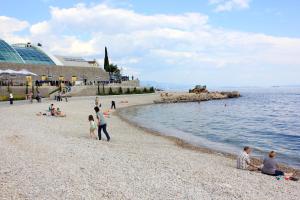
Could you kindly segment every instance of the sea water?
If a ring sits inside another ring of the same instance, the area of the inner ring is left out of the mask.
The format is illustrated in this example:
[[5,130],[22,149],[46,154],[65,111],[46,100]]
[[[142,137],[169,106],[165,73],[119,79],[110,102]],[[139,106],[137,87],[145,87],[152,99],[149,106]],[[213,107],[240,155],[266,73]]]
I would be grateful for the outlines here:
[[158,131],[162,134],[178,137],[192,144],[201,146],[225,152],[235,154],[239,153],[244,146],[251,146],[254,150],[253,154],[261,159],[271,150],[278,152],[278,160],[283,163],[300,168],[300,88],[284,88],[250,89],[240,89],[242,97],[237,99],[217,100],[198,103],[156,104],[152,105],[132,107],[121,110],[120,114],[124,117],[146,128]]

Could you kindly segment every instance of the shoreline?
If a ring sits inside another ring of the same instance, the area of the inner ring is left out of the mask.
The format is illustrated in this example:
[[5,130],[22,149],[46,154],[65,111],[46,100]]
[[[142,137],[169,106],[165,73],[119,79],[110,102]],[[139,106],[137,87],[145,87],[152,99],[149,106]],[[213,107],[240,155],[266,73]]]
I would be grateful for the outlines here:
[[[181,147],[181,148],[190,150],[198,152],[216,155],[220,155],[224,157],[232,160],[236,160],[237,155],[235,154],[222,151],[213,149],[208,147],[200,146],[192,144],[182,139],[178,138],[174,136],[169,136],[166,134],[161,133],[163,132],[153,130],[150,128],[145,127],[136,122],[130,120],[122,116],[120,113],[121,110],[130,108],[131,107],[137,107],[149,105],[158,104],[154,102],[153,103],[149,103],[136,105],[131,105],[126,107],[118,108],[116,110],[113,114],[120,118],[123,121],[134,127],[154,136],[158,136],[171,141],[177,146]],[[286,172],[290,172],[294,173],[294,176],[300,177],[300,169],[295,167],[293,167],[283,163],[279,163],[279,169],[284,171]],[[262,164],[262,160],[254,156],[251,156],[251,161],[256,165],[260,165]],[[179,103],[190,103],[188,102],[176,102]],[[262,172],[258,171],[256,172],[260,173]],[[215,99],[213,101],[217,100],[219,99]],[[161,104],[165,104],[163,103],[158,103]]]

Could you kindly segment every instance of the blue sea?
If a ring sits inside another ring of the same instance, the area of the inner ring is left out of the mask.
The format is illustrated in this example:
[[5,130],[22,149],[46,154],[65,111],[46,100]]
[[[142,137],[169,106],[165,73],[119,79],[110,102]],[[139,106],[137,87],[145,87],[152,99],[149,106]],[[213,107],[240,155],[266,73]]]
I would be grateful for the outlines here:
[[300,88],[275,87],[277,88],[254,88],[240,89],[242,97],[235,99],[219,100],[196,103],[160,104],[141,106],[128,108],[121,110],[120,114],[127,119],[136,123],[143,127],[158,131],[162,134],[178,137],[192,144],[201,146],[228,153],[237,154],[240,152],[243,146],[251,146],[254,150],[253,155],[259,158],[264,158],[270,150],[275,150],[278,154],[278,161],[300,169]]

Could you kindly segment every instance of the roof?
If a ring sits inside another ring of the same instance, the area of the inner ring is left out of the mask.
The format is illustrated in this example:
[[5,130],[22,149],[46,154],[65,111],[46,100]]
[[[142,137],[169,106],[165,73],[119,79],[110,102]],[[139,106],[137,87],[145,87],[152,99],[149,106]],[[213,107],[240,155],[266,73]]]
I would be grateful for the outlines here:
[[63,64],[61,65],[69,66],[86,67],[98,67],[99,65],[96,60],[89,61],[84,59],[80,57],[69,57],[65,56],[55,55],[55,57]]

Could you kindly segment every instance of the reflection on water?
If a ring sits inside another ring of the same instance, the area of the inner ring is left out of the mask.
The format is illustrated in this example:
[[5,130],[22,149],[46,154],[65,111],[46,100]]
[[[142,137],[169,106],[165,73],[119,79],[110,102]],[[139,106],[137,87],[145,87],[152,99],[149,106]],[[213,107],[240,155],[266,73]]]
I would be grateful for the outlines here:
[[243,96],[238,99],[221,100],[196,103],[164,104],[152,105],[123,109],[120,114],[128,119],[136,122],[145,127],[161,132],[161,133],[178,137],[196,145],[200,145],[232,153],[238,153],[243,146],[248,145],[255,148],[255,154],[261,156],[265,155],[267,151],[274,150],[278,152],[278,158],[283,162],[300,168],[300,89],[294,88],[273,88],[266,90],[257,89],[241,91]]

